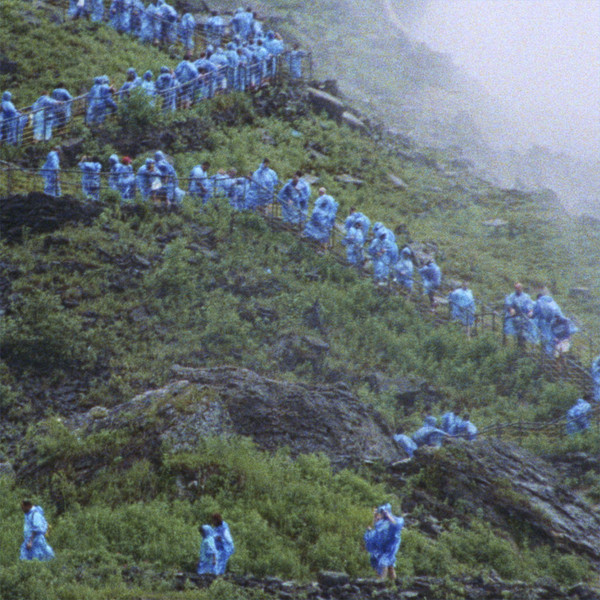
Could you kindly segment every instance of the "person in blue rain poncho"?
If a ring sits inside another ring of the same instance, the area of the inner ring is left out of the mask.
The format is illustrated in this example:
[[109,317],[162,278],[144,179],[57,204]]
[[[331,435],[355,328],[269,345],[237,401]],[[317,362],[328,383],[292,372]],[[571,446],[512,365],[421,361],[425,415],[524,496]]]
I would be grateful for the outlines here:
[[281,189],[278,195],[278,200],[281,206],[283,219],[287,222],[294,224],[300,224],[306,221],[308,214],[308,207],[311,191],[309,183],[302,178],[302,171],[297,171],[294,175]]
[[270,162],[268,158],[265,158],[257,170],[253,173],[251,182],[250,189],[247,195],[247,207],[251,209],[260,208],[269,204],[273,201],[275,193],[275,189],[278,183],[278,177],[275,171],[270,168]]
[[186,193],[178,187],[178,177],[175,169],[167,159],[162,151],[157,151],[154,156],[156,170],[157,170],[161,177],[162,185],[166,195],[166,199],[169,204],[174,203],[180,203]]
[[121,164],[117,155],[114,154],[109,157],[110,173],[108,183],[110,188],[120,193],[122,201],[133,200],[135,193],[135,178],[131,164],[131,159],[128,157],[123,157]]
[[216,73],[218,66],[208,58],[206,52],[202,52],[199,58],[194,62],[194,66],[197,68],[199,75],[198,83],[196,93],[196,98],[212,98],[214,94],[216,82]]
[[246,196],[250,188],[251,182],[251,173],[246,177],[237,177],[230,189],[229,194],[229,202],[231,207],[237,210],[246,210]]
[[48,524],[45,518],[43,509],[39,506],[34,506],[30,500],[23,500],[21,504],[21,508],[24,514],[24,540],[20,548],[20,560],[35,560],[46,561],[52,559],[55,555],[53,550],[46,540],[46,534],[48,530]]
[[536,323],[532,320],[534,304],[529,295],[523,291],[523,287],[521,283],[515,283],[515,291],[506,297],[504,306],[505,310],[504,317],[504,333],[507,335],[513,335],[517,337],[517,341],[520,345],[527,341],[531,343],[537,343],[539,340],[539,335]]
[[319,189],[319,195],[315,202],[312,214],[303,231],[303,236],[320,243],[325,250],[330,240],[331,231],[335,223],[335,218],[337,213],[338,205],[334,198],[326,193],[326,189],[323,187]]
[[398,250],[395,242],[389,234],[387,228],[383,227],[378,227],[373,230],[377,232],[369,247],[368,251],[373,264],[373,276],[376,283],[381,285],[385,285],[390,274],[390,268],[398,261]]
[[591,411],[591,406],[588,402],[581,398],[576,401],[576,402],[567,412],[567,418],[566,431],[568,434],[572,434],[582,432],[590,427]]
[[155,98],[156,94],[156,88],[155,83],[153,80],[153,75],[152,71],[148,70],[143,74],[140,87],[151,100],[151,104],[154,105]]
[[538,295],[532,309],[532,319],[536,326],[546,354],[552,355],[554,351],[554,341],[552,331],[552,323],[555,318],[564,316],[559,306],[546,290]]
[[211,518],[215,539],[215,543],[217,551],[216,574],[221,575],[225,573],[228,561],[235,551],[235,545],[228,525],[219,513],[214,513]]
[[224,53],[228,61],[227,76],[227,85],[228,89],[239,89],[238,84],[238,69],[240,62],[240,58],[237,52],[237,48],[234,42],[229,42]]
[[53,127],[57,124],[56,110],[60,103],[49,96],[48,92],[44,92],[36,101],[32,106],[33,126],[33,137],[35,141],[46,141],[51,139]]
[[413,441],[420,447],[425,445],[438,447],[441,446],[442,441],[447,435],[447,433],[441,429],[437,428],[437,419],[433,416],[427,416],[424,420],[423,426],[414,433],[412,437]]
[[373,525],[368,528],[364,535],[365,548],[370,554],[370,561],[371,565],[382,579],[388,578],[393,581],[396,577],[395,568],[396,556],[401,544],[401,532],[404,525],[404,519],[400,516],[393,516],[391,505],[387,503],[374,509]]
[[153,199],[161,188],[162,187],[160,175],[155,167],[155,159],[147,158],[144,165],[138,170],[136,177],[136,186],[145,201]]
[[225,31],[225,23],[223,19],[216,10],[211,11],[211,15],[204,25],[207,43],[216,47],[220,46],[222,37]]
[[179,100],[181,107],[186,109],[190,107],[194,97],[199,73],[194,63],[190,62],[191,57],[190,53],[186,53],[184,60],[179,63],[175,69],[175,75],[179,85],[178,92]]
[[596,402],[600,402],[600,355],[593,360],[591,367],[591,376],[593,380],[594,389],[593,393],[593,397]]
[[184,14],[179,24],[178,31],[179,38],[183,46],[185,51],[193,51],[195,46],[194,35],[196,24],[193,14],[189,13]]
[[293,48],[294,49],[286,53],[285,57],[288,64],[289,72],[292,79],[298,79],[302,78],[302,62],[307,53],[301,50],[299,44],[294,44]]
[[571,343],[571,336],[580,330],[578,328],[568,317],[556,315],[553,319],[550,326],[550,332],[552,339],[552,352],[554,357],[559,359],[559,361],[564,361],[564,355],[569,351]]
[[138,76],[136,70],[133,68],[129,68],[127,71],[126,80],[121,87],[119,91],[119,95],[121,98],[128,97],[131,91],[138,87],[140,87],[142,83],[142,79]]
[[169,45],[173,44],[177,41],[178,15],[176,9],[165,2],[161,2],[158,7],[157,12],[157,20],[158,30],[157,37],[162,44]]
[[355,221],[352,226],[347,232],[341,243],[346,246],[346,258],[349,263],[358,267],[362,267],[364,260],[363,248],[365,240],[362,228],[360,222]]
[[15,107],[12,101],[12,95],[10,91],[5,91],[2,96],[0,119],[0,140],[8,144],[15,144],[20,140],[22,128],[21,125],[21,113]]
[[51,98],[60,102],[55,106],[56,126],[59,127],[63,127],[71,120],[72,105],[73,97],[65,87],[63,83],[59,83],[57,87],[51,92]]
[[141,13],[141,25],[139,31],[140,42],[153,44],[157,40],[158,28],[157,16],[158,18],[158,7],[152,3],[149,3]]
[[211,165],[207,160],[201,164],[194,166],[190,172],[188,192],[191,197],[195,199],[201,199],[203,205],[210,199],[212,192],[212,183],[207,172]]
[[428,297],[432,308],[436,307],[435,295],[435,291],[440,287],[442,276],[441,270],[433,259],[428,259],[425,265],[418,269],[421,276],[424,292]]
[[252,30],[253,14],[251,9],[244,11],[244,9],[240,7],[236,11],[230,22],[231,31],[242,39],[247,40]]
[[45,163],[40,169],[40,173],[44,179],[44,193],[58,198],[61,194],[59,171],[60,173],[59,148],[55,148],[50,152],[48,154]]
[[95,156],[89,161],[87,156],[83,156],[79,164],[79,167],[82,172],[82,178],[81,182],[83,195],[95,201],[99,201],[99,196],[101,184],[101,176],[100,176],[102,165]]
[[414,454],[418,447],[416,443],[412,439],[412,438],[405,434],[395,434],[393,437],[394,441],[403,448],[409,458],[412,458]]
[[90,3],[90,14],[92,22],[100,22],[103,20],[104,12],[104,0],[86,0],[86,5]]
[[413,281],[414,265],[412,259],[412,250],[408,247],[404,247],[401,251],[398,261],[393,266],[394,278],[399,284],[410,292],[412,291]]
[[218,554],[215,539],[215,533],[213,529],[210,525],[202,525],[200,528],[202,539],[200,547],[199,558],[197,569],[197,574],[217,574],[217,558]]
[[107,116],[108,112],[116,112],[117,106],[112,97],[114,90],[109,84],[109,80],[107,76],[101,76],[94,79],[94,83],[88,94],[87,103],[86,122],[89,124],[99,124],[103,123]]
[[141,0],[132,0],[131,10],[130,25],[129,33],[137,37],[141,37],[142,20],[145,10],[145,6]]
[[176,110],[177,88],[177,81],[172,69],[166,66],[161,66],[160,73],[155,83],[155,88],[158,94],[162,99],[162,112],[174,111]]
[[284,45],[280,35],[268,30],[263,45],[269,55],[267,59],[267,71],[266,75],[273,78],[276,74],[277,64],[277,57],[284,52]]
[[453,436],[457,435],[459,429],[462,425],[462,419],[457,415],[453,412],[448,412],[442,415],[441,424],[441,429],[449,435]]
[[471,422],[469,414],[464,414],[460,420],[456,427],[456,435],[465,439],[469,441],[472,441],[476,439],[478,431],[477,427]]
[[216,90],[221,90],[225,89],[228,79],[229,61],[226,54],[221,47],[217,47],[213,54],[211,55],[209,60],[216,68],[213,72],[213,74]]
[[75,19],[83,17],[87,17],[90,10],[90,0],[69,0],[69,4],[68,15],[73,19]]
[[475,307],[475,303],[473,295],[466,282],[463,282],[460,287],[448,294],[448,298],[450,309],[451,319],[458,321],[467,327],[468,332],[474,323]]
[[359,223],[365,240],[366,240],[370,227],[370,220],[363,213],[356,211],[356,207],[351,207],[349,214],[344,223],[344,227],[346,231],[349,231],[353,226],[355,222]]
[[132,6],[132,0],[113,0],[109,9],[109,17],[111,26],[120,33],[129,33],[130,29]]

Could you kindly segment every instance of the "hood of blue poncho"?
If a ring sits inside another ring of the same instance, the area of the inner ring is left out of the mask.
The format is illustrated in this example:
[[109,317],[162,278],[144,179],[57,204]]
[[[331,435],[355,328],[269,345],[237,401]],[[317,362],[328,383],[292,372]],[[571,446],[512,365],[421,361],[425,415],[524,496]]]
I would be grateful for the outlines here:
[[143,78],[146,81],[151,81],[153,76],[152,71],[149,70],[144,73]]
[[5,91],[2,96],[2,101],[11,101],[12,97],[12,96],[11,92],[7,91]]
[[117,155],[116,154],[112,154],[109,158],[109,162],[111,165],[116,164],[119,162],[119,159]]
[[428,426],[435,427],[437,423],[437,421],[436,417],[432,416],[427,416],[424,420],[424,425]]
[[168,73],[170,72],[170,68],[166,66],[162,66],[160,69],[160,73],[162,74],[164,73]]

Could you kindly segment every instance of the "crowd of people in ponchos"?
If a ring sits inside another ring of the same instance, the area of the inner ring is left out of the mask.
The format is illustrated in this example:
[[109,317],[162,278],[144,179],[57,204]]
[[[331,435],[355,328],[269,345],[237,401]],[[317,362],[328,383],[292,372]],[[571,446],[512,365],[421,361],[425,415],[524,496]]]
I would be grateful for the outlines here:
[[[192,55],[194,47],[192,33],[196,27],[193,15],[187,14],[180,18],[171,6],[160,0],[143,8],[139,29],[142,41],[171,39],[172,31],[164,26],[171,21],[157,15],[171,14],[180,26],[180,37],[186,52],[183,60],[174,68],[162,66],[157,77],[149,70],[140,77],[133,68],[128,69],[125,83],[117,90],[106,75],[95,77],[86,99],[86,122],[90,125],[102,124],[108,115],[118,110],[116,100],[128,97],[136,88],[149,97],[152,103],[160,100],[163,112],[173,111],[177,108],[189,108],[192,104],[205,98],[210,98],[220,91],[244,91],[257,88],[276,75],[278,57],[285,54],[291,78],[302,78],[302,61],[306,54],[297,44],[288,52],[280,35],[271,31],[263,32],[262,25],[250,8],[238,10],[228,24],[216,13],[205,24],[208,44],[195,60]],[[0,142],[17,145],[22,139],[24,129],[31,120],[33,140],[37,142],[51,140],[54,129],[64,127],[71,118],[73,97],[62,82],[55,89],[44,91],[26,114],[16,108],[10,91],[3,92],[0,110]],[[132,3],[128,0],[116,0],[110,10],[111,24],[120,31],[132,33],[138,32]],[[72,0],[71,13],[75,18],[83,13],[93,15],[97,4]],[[227,32],[231,37],[225,48],[221,47],[221,41]],[[154,16],[145,18],[146,12]],[[181,23],[188,23],[183,30]]]

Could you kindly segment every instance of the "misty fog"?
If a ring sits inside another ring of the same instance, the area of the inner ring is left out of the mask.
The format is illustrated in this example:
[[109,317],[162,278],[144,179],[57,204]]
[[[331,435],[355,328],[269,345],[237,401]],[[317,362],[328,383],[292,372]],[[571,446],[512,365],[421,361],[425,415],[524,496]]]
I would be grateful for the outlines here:
[[[421,3],[409,2],[410,12],[400,11],[412,36],[423,41],[433,49],[450,54],[454,62],[483,85],[489,93],[499,98],[515,129],[510,144],[522,147],[537,144],[574,155],[594,159],[600,158],[600,0],[427,0]],[[397,7],[403,3],[390,2]]]

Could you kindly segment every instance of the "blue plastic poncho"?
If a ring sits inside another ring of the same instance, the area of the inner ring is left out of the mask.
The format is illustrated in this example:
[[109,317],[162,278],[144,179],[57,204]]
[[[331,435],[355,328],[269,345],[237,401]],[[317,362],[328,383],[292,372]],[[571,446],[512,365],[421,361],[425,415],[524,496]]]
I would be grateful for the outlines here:
[[418,447],[416,443],[408,436],[404,434],[397,434],[393,436],[394,441],[402,447],[409,457],[413,457],[415,451]]
[[564,316],[559,306],[550,295],[542,295],[537,298],[532,309],[533,313],[532,318],[536,325],[546,353],[550,355],[554,352],[554,341],[551,328],[553,320],[557,317],[562,317]]
[[600,355],[593,360],[591,367],[591,376],[593,380],[594,390],[593,395],[594,401],[600,402]]
[[32,105],[33,125],[33,138],[38,141],[51,139],[53,127],[57,124],[56,113],[56,109],[59,103],[48,95],[43,95]]
[[310,219],[304,228],[303,235],[322,244],[327,244],[329,240],[331,231],[334,225],[338,207],[338,203],[329,194],[323,194],[317,198]]
[[128,68],[127,73],[127,80],[123,84],[119,90],[119,97],[121,98],[128,97],[130,92],[134,89],[141,86],[142,80],[137,74],[136,70],[133,68]]
[[223,574],[225,573],[228,561],[231,556],[235,551],[234,542],[228,525],[224,520],[221,525],[213,528],[214,532],[217,554],[216,574]]
[[212,198],[229,198],[229,193],[230,187],[233,185],[234,181],[223,169],[215,174],[210,178],[211,180]]
[[183,15],[183,16],[179,24],[178,32],[179,38],[185,50],[192,51],[195,45],[194,35],[196,24],[194,17],[190,12]]
[[299,178],[295,180],[291,179],[283,186],[278,195],[278,200],[281,206],[283,219],[287,222],[295,224],[303,223],[307,219],[308,213],[308,205],[311,192],[309,183],[303,179]]
[[246,210],[246,196],[250,188],[250,179],[245,177],[240,177],[235,179],[234,183],[229,190],[229,202],[231,207],[237,210]]
[[79,0],[69,0],[69,4],[68,15],[74,19],[82,17],[87,17],[89,10],[89,0],[86,0],[82,2]]
[[152,99],[152,105],[154,105],[154,99],[156,95],[156,88],[155,84],[153,80],[153,76],[152,71],[148,70],[142,75],[141,89],[145,92],[148,97]]
[[226,83],[228,79],[229,61],[226,54],[221,47],[217,47],[214,53],[210,57],[209,61],[216,67],[212,74],[215,81],[216,89],[223,89],[226,87]]
[[398,261],[398,249],[396,244],[387,233],[386,228],[379,228],[378,233],[369,246],[368,252],[371,257],[373,265],[373,274],[375,282],[385,282],[389,276],[391,267]]
[[400,256],[398,260],[393,266],[394,275],[397,282],[402,286],[410,291],[413,286],[413,281],[414,265],[411,258],[412,254],[410,248],[406,247],[400,252]]
[[289,71],[292,78],[298,79],[302,77],[302,59],[306,56],[306,52],[299,50],[293,50],[286,53],[286,58],[288,65]]
[[441,270],[437,264],[432,260],[430,263],[420,268],[419,272],[421,276],[423,285],[424,293],[428,294],[433,292],[438,289],[441,283],[442,273],[441,275]]
[[566,352],[570,349],[570,339],[573,334],[579,331],[578,327],[569,319],[563,316],[555,316],[550,326],[551,344],[548,345],[552,347],[555,356],[557,357]]
[[456,428],[456,435],[464,438],[469,441],[472,441],[476,439],[478,431],[477,427],[469,420],[465,420],[461,419]]
[[47,156],[47,158],[43,166],[41,167],[40,172],[45,181],[44,188],[44,193],[53,196],[58,197],[61,195],[61,191],[59,177],[60,166],[58,152],[53,150]]
[[127,33],[130,31],[131,23],[132,0],[113,0],[110,6],[109,13],[110,25],[119,32],[122,33]]
[[51,92],[51,97],[60,102],[55,106],[56,126],[59,127],[64,127],[71,119],[72,104],[73,96],[64,88],[56,88]]
[[205,204],[210,199],[212,192],[212,183],[209,178],[208,173],[203,170],[202,165],[197,165],[190,171],[188,192],[192,198],[198,198],[202,200],[202,204]]
[[268,205],[274,199],[275,189],[278,182],[278,178],[275,171],[262,163],[253,174],[250,189],[247,195],[247,207],[251,209]]
[[394,516],[391,512],[391,506],[387,504],[378,508],[378,512],[383,515],[375,524],[373,528],[366,531],[364,535],[364,540],[367,551],[371,554],[370,563],[377,573],[381,576],[384,570],[389,567],[394,567],[396,563],[396,555],[401,544],[401,532],[404,525],[404,519],[399,516]]
[[527,341],[536,344],[539,340],[539,335],[537,327],[534,321],[529,317],[533,310],[534,304],[529,295],[524,292],[519,292],[515,291],[506,297],[505,302],[504,331],[505,335],[514,335]]
[[101,180],[100,173],[102,168],[101,163],[89,161],[84,161],[79,163],[79,166],[82,172],[82,178],[81,182],[82,186],[82,191],[85,196],[95,201],[99,201],[99,196],[101,184]]
[[178,17],[177,11],[173,7],[166,3],[162,3],[157,10],[157,19],[158,31],[156,37],[164,44],[173,44],[177,41]]
[[90,3],[90,10],[91,20],[94,22],[99,22],[103,20],[104,12],[104,0],[86,0],[87,3]]
[[94,83],[87,96],[87,103],[86,122],[89,124],[99,124],[104,122],[109,111],[116,112],[117,106],[112,97],[112,93],[108,83],[108,78],[104,76],[94,78]]
[[179,63],[175,69],[175,74],[178,84],[178,95],[181,101],[186,102],[191,102],[194,97],[199,73],[194,63],[187,60],[184,60]]
[[465,289],[461,287],[448,294],[448,300],[450,305],[451,319],[460,321],[464,326],[472,326],[474,323],[475,307],[475,303],[471,289]]
[[130,33],[135,36],[141,37],[142,19],[145,9],[144,5],[141,0],[132,0],[131,14],[130,21]]
[[364,260],[363,249],[365,238],[359,223],[355,223],[351,229],[347,231],[347,232],[341,243],[346,246],[346,258],[351,265],[362,266]]
[[359,212],[352,212],[346,219],[344,223],[344,228],[348,231],[351,229],[355,222],[357,222],[360,224],[363,235],[366,240],[370,227],[370,220],[363,213]]
[[247,40],[249,35],[252,31],[253,16],[251,12],[245,11],[241,8],[238,8],[235,14],[230,21],[230,27],[233,33],[242,39]]
[[443,439],[447,434],[442,430],[437,428],[437,422],[436,418],[432,416],[428,416],[424,420],[423,426],[413,434],[412,439],[419,447],[426,445],[439,447],[441,444]]
[[202,539],[200,547],[199,558],[197,569],[197,574],[217,574],[217,567],[218,553],[215,538],[215,532],[211,526],[207,525],[203,525],[201,528],[202,532]]
[[154,156],[155,166],[161,177],[162,184],[166,192],[167,201],[180,203],[185,193],[178,186],[178,177],[175,169],[167,159],[162,151],[157,151]]
[[284,52],[284,46],[283,41],[275,37],[275,35],[272,31],[268,31],[264,41],[264,46],[268,52],[272,55],[276,56]]
[[225,23],[222,17],[218,15],[213,15],[206,21],[205,26],[205,31],[208,44],[214,45],[215,47],[221,45],[221,40],[225,30]]
[[442,417],[441,427],[443,431],[450,435],[456,435],[458,431],[458,428],[462,425],[463,421],[460,417],[454,414],[454,412],[446,412]]
[[139,34],[140,41],[147,43],[153,43],[158,36],[158,22],[157,18],[158,14],[158,7],[151,3],[143,10],[141,17],[141,24]]
[[[20,560],[39,560],[44,561],[52,559],[55,555],[53,550],[47,542],[45,536],[48,529],[48,525],[42,508],[38,506],[33,506],[28,512],[24,514],[24,540],[20,549]],[[27,548],[28,542],[31,542],[31,548]]]
[[21,113],[17,110],[12,102],[12,95],[10,91],[5,91],[2,96],[0,119],[0,140],[1,140],[8,144],[16,144],[20,140],[21,122]]
[[131,165],[126,165],[120,163],[117,155],[114,154],[109,157],[110,171],[108,182],[109,186],[114,190],[120,193],[122,200],[133,200],[135,193],[135,177]]
[[163,112],[172,111],[176,111],[176,99],[177,93],[176,89],[177,85],[177,81],[175,77],[171,72],[169,67],[163,66],[155,83],[155,88],[158,94],[162,99],[162,108]]
[[155,160],[148,158],[143,166],[138,171],[136,177],[136,187],[140,192],[144,200],[149,200],[153,193],[157,192],[161,187],[160,175],[155,167]]
[[580,398],[576,402],[567,412],[567,419],[566,430],[568,434],[572,434],[584,431],[584,430],[589,428],[591,416],[591,405],[586,401]]

